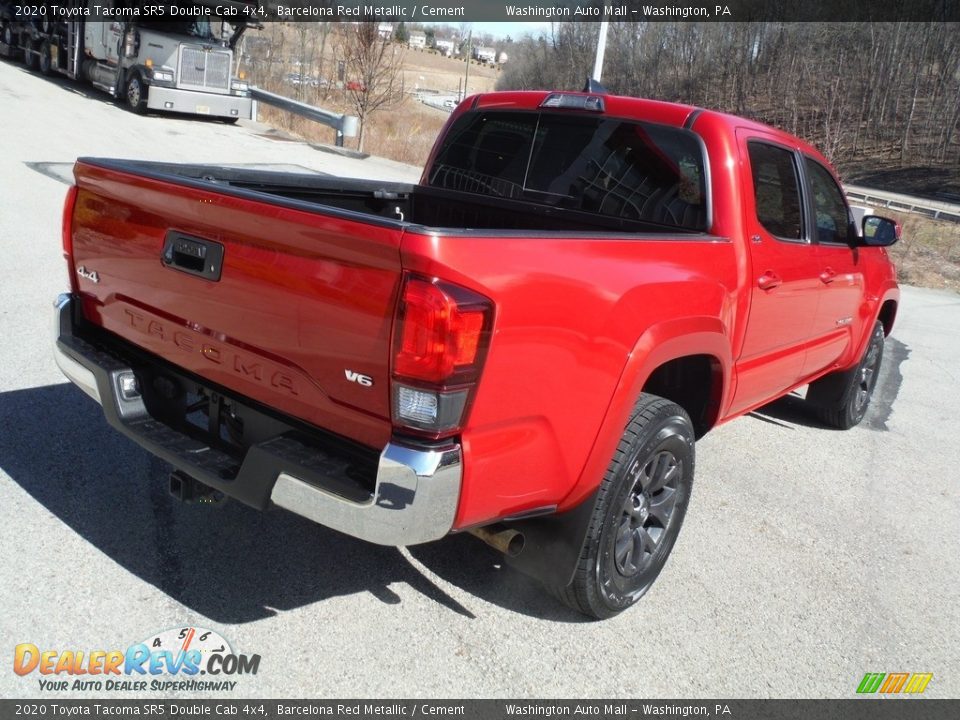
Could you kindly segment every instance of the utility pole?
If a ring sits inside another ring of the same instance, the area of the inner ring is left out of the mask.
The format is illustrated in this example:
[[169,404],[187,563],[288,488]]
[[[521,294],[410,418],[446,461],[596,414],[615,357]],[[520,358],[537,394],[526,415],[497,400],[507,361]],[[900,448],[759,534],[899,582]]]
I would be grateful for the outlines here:
[[600,24],[600,28],[596,54],[595,63],[593,71],[593,79],[599,83],[601,79],[602,74],[608,26],[608,21],[604,20]]
[[463,95],[461,100],[467,96],[467,84],[469,76],[469,70],[471,59],[472,35],[472,28],[468,34],[466,50],[466,67],[463,90]]

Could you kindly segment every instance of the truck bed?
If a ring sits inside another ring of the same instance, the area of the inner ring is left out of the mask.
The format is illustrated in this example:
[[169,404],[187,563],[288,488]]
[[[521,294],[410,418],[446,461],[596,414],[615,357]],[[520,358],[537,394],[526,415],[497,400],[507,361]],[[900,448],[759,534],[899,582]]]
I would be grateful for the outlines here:
[[605,216],[503,197],[485,197],[472,192],[423,185],[240,168],[226,168],[218,166],[81,158],[80,162],[182,185],[314,212],[343,211],[364,216],[364,221],[422,227],[451,234],[481,230],[561,232],[606,232],[692,234],[696,233],[646,220]]

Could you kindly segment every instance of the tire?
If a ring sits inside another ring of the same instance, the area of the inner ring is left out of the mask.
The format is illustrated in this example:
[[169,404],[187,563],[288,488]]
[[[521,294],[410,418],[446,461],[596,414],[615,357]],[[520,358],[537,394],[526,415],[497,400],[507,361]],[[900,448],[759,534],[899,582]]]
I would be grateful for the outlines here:
[[687,413],[675,403],[653,395],[643,394],[638,401],[611,463],[603,479],[572,584],[555,592],[559,599],[575,610],[598,619],[613,617],[632,605],[649,590],[664,566],[679,534],[692,491],[695,458],[693,426]]
[[807,400],[816,406],[818,416],[823,423],[835,428],[845,430],[852,428],[859,424],[865,415],[877,381],[882,361],[884,342],[884,331],[882,323],[877,320],[858,366],[851,371],[833,373],[811,384],[807,394]]
[[39,70],[43,76],[49,76],[53,74],[53,66],[51,52],[51,47],[49,42],[43,42],[40,48],[40,54],[38,62]]
[[24,52],[24,60],[26,67],[30,70],[37,70],[39,63],[37,54],[33,50],[32,43],[28,43],[28,47],[25,47]]
[[128,77],[125,88],[125,95],[128,107],[133,112],[137,114],[144,114],[147,109],[147,87],[139,73],[134,72]]

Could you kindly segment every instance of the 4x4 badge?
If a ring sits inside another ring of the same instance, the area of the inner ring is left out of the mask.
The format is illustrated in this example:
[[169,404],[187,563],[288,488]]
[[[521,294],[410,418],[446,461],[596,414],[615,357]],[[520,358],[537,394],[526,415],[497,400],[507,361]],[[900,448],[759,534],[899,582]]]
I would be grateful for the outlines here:
[[99,283],[99,274],[95,271],[89,271],[82,265],[77,268],[77,273],[78,275],[91,281],[94,283]]

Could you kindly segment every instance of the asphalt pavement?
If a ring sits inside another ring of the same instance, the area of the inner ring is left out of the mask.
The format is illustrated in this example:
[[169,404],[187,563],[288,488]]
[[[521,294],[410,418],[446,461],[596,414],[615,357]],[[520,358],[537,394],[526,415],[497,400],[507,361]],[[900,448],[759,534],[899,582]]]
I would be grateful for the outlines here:
[[960,696],[960,504],[959,499],[960,295],[905,287],[900,315],[887,347],[880,384],[867,420],[849,433],[824,429],[793,396],[715,430],[700,442],[694,495],[678,544],[659,581],[639,606],[608,622],[588,622],[546,595],[531,581],[504,567],[496,553],[469,535],[408,549],[383,548],[356,541],[276,508],[262,514],[234,502],[219,508],[177,505],[166,493],[167,468],[108,427],[97,405],[64,380],[51,357],[52,300],[68,283],[60,245],[60,217],[69,163],[83,155],[216,163],[264,163],[330,174],[416,180],[419,170],[383,160],[347,158],[294,141],[280,140],[266,127],[132,114],[99,92],[76,83],[46,80],[8,62],[0,62],[0,606],[0,697],[83,697],[83,692],[43,692],[36,673],[21,678],[13,672],[13,646],[30,642],[42,649],[119,649],[172,628],[197,627],[218,632],[237,652],[261,655],[258,673],[238,676],[234,691],[201,693],[202,697],[852,697],[865,672],[932,672],[927,697]]

